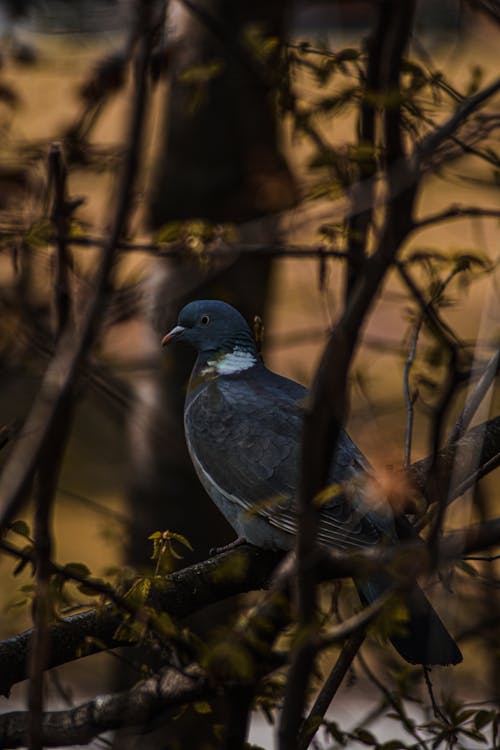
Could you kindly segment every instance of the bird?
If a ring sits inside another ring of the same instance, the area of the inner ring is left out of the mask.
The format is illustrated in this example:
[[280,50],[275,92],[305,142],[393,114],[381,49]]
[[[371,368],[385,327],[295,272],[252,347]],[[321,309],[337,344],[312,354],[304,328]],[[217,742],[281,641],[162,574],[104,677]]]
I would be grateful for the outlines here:
[[[291,550],[297,529],[296,502],[299,467],[301,432],[307,388],[268,369],[263,362],[248,324],[237,309],[220,300],[196,300],[185,305],[179,313],[177,325],[162,338],[162,345],[183,342],[195,348],[197,355],[187,387],[184,410],[184,427],[187,446],[194,468],[203,487],[238,535],[232,546],[245,542],[264,548]],[[368,462],[346,431],[342,431],[329,470],[329,487],[351,487],[351,491],[335,491],[321,506],[318,519],[317,543],[341,551],[353,551],[381,544],[395,544],[399,541],[393,516],[388,503],[382,508],[366,502],[356,480],[372,470]],[[402,594],[409,614],[404,632],[389,636],[397,651],[408,663],[428,666],[458,664],[462,659],[461,651],[417,583]],[[371,604],[390,589],[393,583],[387,574],[354,581],[362,603]]]

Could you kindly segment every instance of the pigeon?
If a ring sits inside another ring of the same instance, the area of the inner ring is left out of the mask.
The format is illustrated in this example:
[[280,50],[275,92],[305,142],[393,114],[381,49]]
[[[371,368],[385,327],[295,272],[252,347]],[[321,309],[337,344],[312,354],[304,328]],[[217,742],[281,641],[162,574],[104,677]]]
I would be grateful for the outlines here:
[[[295,502],[297,493],[303,411],[307,391],[305,387],[266,368],[259,354],[251,331],[242,315],[232,306],[216,299],[190,302],[180,312],[177,325],[163,337],[162,345],[175,341],[184,342],[196,348],[197,356],[188,385],[184,411],[185,438],[194,469],[206,491],[239,536],[232,546],[244,541],[262,548],[288,550],[293,547],[297,524]],[[393,516],[387,502],[382,507],[366,500],[359,481],[370,471],[369,463],[344,430],[331,461],[328,486],[319,512],[317,543],[341,551],[353,551],[380,544],[398,544],[398,539]],[[404,595],[409,618],[403,633],[394,634],[390,640],[406,662],[428,666],[456,664],[463,660],[460,650],[419,586],[415,584]],[[373,579],[354,580],[361,600],[365,604],[374,602],[392,586],[390,576],[377,574]]]

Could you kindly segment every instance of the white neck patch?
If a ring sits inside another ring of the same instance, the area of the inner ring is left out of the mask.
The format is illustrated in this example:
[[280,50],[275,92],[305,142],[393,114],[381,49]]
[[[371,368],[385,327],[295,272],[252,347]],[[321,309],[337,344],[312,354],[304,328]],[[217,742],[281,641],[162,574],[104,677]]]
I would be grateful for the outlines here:
[[237,373],[253,367],[258,361],[254,354],[246,350],[240,348],[236,348],[231,352],[225,353],[216,357],[212,360],[208,360],[207,365],[201,372],[202,375],[211,374],[215,374],[220,375]]

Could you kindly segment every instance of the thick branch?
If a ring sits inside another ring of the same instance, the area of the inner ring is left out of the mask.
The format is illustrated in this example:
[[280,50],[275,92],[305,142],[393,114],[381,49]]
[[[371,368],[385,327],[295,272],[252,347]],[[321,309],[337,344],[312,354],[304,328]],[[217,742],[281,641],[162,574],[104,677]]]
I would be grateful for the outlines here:
[[[225,553],[175,573],[153,586],[146,604],[166,612],[175,617],[183,617],[212,603],[246,591],[259,589],[265,584],[280,556],[249,547],[229,553]],[[123,621],[123,616],[114,605],[108,605],[103,608],[73,615],[51,626],[49,631],[50,641],[49,667],[54,667],[76,659],[80,648],[84,655],[101,651],[102,647],[88,639],[95,639],[103,644],[105,649],[131,645],[120,641],[114,637],[116,630]],[[0,676],[0,694],[7,695],[14,684],[27,678],[26,659],[32,632],[31,630],[3,641],[0,645],[0,662],[2,669]]]
[[[280,555],[250,547],[222,554],[169,576],[164,582],[154,586],[146,605],[166,611],[174,617],[183,617],[212,603],[242,592],[258,589],[265,585]],[[123,617],[115,606],[109,605],[97,611],[84,612],[65,619],[50,629],[51,641],[50,666],[54,667],[75,659],[78,648],[85,642],[86,636],[97,639],[108,648],[126,645],[113,638],[114,634]],[[460,455],[471,456],[470,466],[466,460],[458,467],[454,467],[453,460],[454,452],[451,447],[443,449],[438,456],[438,464],[444,475],[454,469],[457,473],[453,491],[456,497],[460,486],[469,481],[474,481],[477,475],[476,468],[492,471],[500,461],[500,416],[469,431],[458,443]],[[12,685],[26,678],[26,658],[31,630],[0,643],[0,661],[2,668],[0,679],[0,694],[8,694]],[[430,459],[423,459],[409,467],[410,476],[419,490],[424,493]],[[338,557],[335,575],[348,576],[353,570],[353,559],[341,567]],[[94,653],[101,650],[96,644],[89,646],[87,653]],[[101,593],[109,597],[109,589],[105,586]],[[480,449],[479,465],[474,457]],[[23,559],[30,561],[32,556],[24,554]],[[15,549],[7,550],[11,554],[16,554]]]
[[[98,698],[70,711],[46,713],[42,725],[43,741],[46,746],[84,744],[101,732],[119,727],[140,724],[169,709],[200,698],[212,690],[199,670],[193,668],[180,674],[170,669],[165,670],[128,692]],[[322,553],[322,573],[329,577],[352,575],[374,574],[391,566],[403,572],[408,583],[418,575],[430,572],[434,562],[427,546],[418,541],[395,548],[366,549],[354,555],[326,550]],[[459,558],[466,554],[500,543],[500,518],[448,534],[441,541],[438,559],[443,565]],[[346,652],[332,675],[327,693],[332,693],[338,681],[337,672],[344,674],[361,641],[366,624],[378,614],[383,602],[373,605],[334,629],[322,639],[307,642],[309,648],[322,648],[350,634],[357,634],[346,647]],[[5,748],[18,747],[26,742],[28,712],[14,712],[0,717],[0,745]],[[278,631],[286,621],[283,617],[283,607],[279,598],[273,601],[272,594],[257,610],[253,621],[266,633]],[[248,632],[249,623],[245,621],[238,629],[237,636],[244,639]],[[251,633],[250,646],[258,649],[259,633]],[[265,660],[258,673],[272,668],[272,664]],[[281,587],[284,582],[280,577],[278,583]],[[200,569],[205,563],[193,567]],[[240,553],[231,552],[230,557]],[[284,570],[284,574],[289,575],[290,571]]]
[[[202,675],[196,671],[180,673],[168,668],[128,691],[109,695],[99,696],[87,703],[66,711],[48,712],[43,715],[42,728],[43,746],[50,747],[87,744],[97,735],[106,731],[122,727],[145,724],[155,716],[201,698],[207,692],[207,684]],[[15,748],[26,745],[29,712],[14,712],[0,716],[0,742],[2,748]]]

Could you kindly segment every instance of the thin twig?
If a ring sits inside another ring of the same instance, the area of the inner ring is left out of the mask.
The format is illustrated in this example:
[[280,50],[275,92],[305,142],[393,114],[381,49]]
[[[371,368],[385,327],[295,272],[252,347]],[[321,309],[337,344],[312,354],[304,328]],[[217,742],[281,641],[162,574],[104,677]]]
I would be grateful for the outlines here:
[[[447,497],[447,504],[451,504],[452,501],[461,496],[471,487],[475,485],[478,481],[500,465],[500,451],[475,471],[470,474],[462,481],[457,484],[452,485]],[[433,521],[435,512],[434,508],[430,508],[414,525],[414,529],[418,532],[422,531],[427,525]]]
[[459,439],[469,427],[471,421],[498,373],[500,352],[498,350],[491,358],[478,381],[472,393],[463,408],[461,413],[448,438],[447,444],[450,445],[458,441]]
[[[382,52],[385,42],[387,20],[383,8],[379,6],[376,24],[366,43],[367,52],[366,73],[363,80],[363,91],[359,108],[358,135],[357,141],[360,152],[366,154],[365,158],[359,160],[357,167],[357,179],[351,187],[352,213],[348,220],[348,253],[349,257],[346,277],[345,294],[347,300],[353,288],[367,252],[367,238],[375,207],[375,177],[377,169],[377,162],[375,157],[376,137],[376,114],[375,97],[381,95],[381,84]],[[366,210],[359,210],[358,204],[369,203]],[[368,195],[364,195],[363,185],[367,185]]]
[[427,746],[417,731],[413,723],[409,718],[406,713],[401,702],[395,699],[392,693],[374,673],[368,666],[361,653],[357,653],[357,657],[363,670],[369,679],[377,688],[385,698],[398,716],[401,723],[406,732],[412,736],[422,750],[427,750]]
[[[366,261],[349,296],[344,313],[331,333],[312,385],[303,419],[301,454],[301,466],[298,497],[297,568],[298,621],[302,634],[301,642],[294,652],[287,680],[279,730],[279,750],[292,750],[297,747],[298,733],[303,714],[310,674],[314,664],[314,652],[310,646],[310,636],[313,632],[316,603],[316,580],[313,562],[317,520],[313,499],[326,483],[331,460],[344,424],[347,405],[347,377],[352,358],[359,339],[363,323],[387,272],[394,260],[401,244],[411,230],[416,187],[415,175],[407,174],[408,164],[404,156],[400,105],[384,108],[384,143],[387,154],[387,174],[390,198],[387,205],[385,220],[375,251]],[[381,74],[381,85],[386,93],[399,88],[402,57],[408,39],[415,6],[414,0],[393,1],[380,5],[385,18],[385,36],[381,54],[384,59],[384,69]],[[407,188],[401,190],[400,175]],[[392,169],[398,163],[398,171]]]
[[[435,494],[434,489],[438,481],[437,476],[438,468],[438,454],[445,423],[445,418],[458,384],[459,380],[458,364],[456,350],[451,349],[446,386],[435,410],[432,422],[430,439],[432,448],[429,472],[426,483],[429,496]],[[437,502],[436,508],[427,540],[427,543],[432,555],[436,557],[439,550],[439,538],[443,530],[448,503],[447,499],[450,493],[452,478],[451,472],[443,488],[441,481],[441,495]]]
[[48,660],[49,638],[49,624],[52,619],[52,604],[50,596],[51,554],[52,549],[51,520],[53,502],[58,476],[69,431],[71,403],[61,412],[51,433],[51,440],[41,453],[41,461],[37,473],[35,487],[34,560],[36,581],[35,596],[33,604],[33,635],[30,645],[30,679],[28,695],[28,703],[30,712],[29,733],[29,750],[43,750],[43,734],[42,730],[44,697],[44,674]]
[[420,332],[424,317],[422,312],[416,323],[410,347],[404,369],[404,388],[407,418],[405,438],[405,445],[404,466],[407,467],[411,464],[411,452],[413,432],[413,426],[415,395],[411,395],[409,377],[411,368],[414,362]]
[[459,105],[454,113],[438,128],[431,132],[422,139],[415,152],[414,161],[418,164],[420,164],[433,154],[436,150],[443,142],[454,134],[473,112],[477,110],[486,100],[490,98],[500,90],[500,78],[496,78],[493,82],[479,91],[474,95],[466,99]]
[[[277,556],[249,546],[225,553],[168,576],[158,591],[153,590],[145,605],[166,611],[172,616],[184,617],[209,604],[239,593],[260,588],[265,585],[276,566]],[[362,577],[391,569],[406,570],[409,580],[432,572],[427,547],[417,540],[391,548],[378,547],[360,550],[355,556],[327,549],[321,549],[321,562],[318,568],[322,581],[342,577]],[[101,646],[93,642],[89,654],[127,644],[116,640],[115,633],[122,619],[113,606],[104,607],[61,620],[51,629],[51,668],[77,659],[77,648],[87,636],[100,640]],[[492,519],[483,523],[447,533],[440,541],[439,563],[444,565],[496,545],[500,542],[500,519]],[[26,677],[26,651],[31,635],[30,631],[0,642],[0,659],[3,669],[0,678],[0,694],[7,694],[12,685]],[[275,589],[254,612],[253,621],[268,643],[269,613],[281,626],[289,621],[283,596],[275,596],[281,592]],[[234,578],[220,573],[231,568],[237,570],[245,569],[245,573]],[[247,629],[248,622],[247,618],[242,626],[243,635]]]
[[432,329],[449,350],[452,351],[459,347],[463,347],[464,343],[441,317],[439,313],[431,301],[426,301],[424,296],[408,271],[405,264],[396,260],[395,265],[402,279],[419,305],[431,325]]
[[441,710],[435,698],[433,687],[430,676],[431,671],[430,667],[424,665],[422,669],[423,669],[424,678],[429,696],[430,698],[433,711],[435,717],[440,719],[445,722],[448,723],[447,719]]
[[70,321],[71,301],[69,282],[70,256],[68,252],[67,242],[70,208],[66,194],[66,171],[59,144],[52,143],[49,154],[49,179],[53,186],[54,196],[51,217],[56,229],[56,247],[55,306],[57,318],[57,339],[59,339]]
[[[56,485],[71,423],[72,401],[67,397],[57,415],[47,445],[43,447],[35,484],[35,507],[34,540],[35,594],[32,611],[33,621],[33,635],[30,646],[30,678],[28,694],[28,702],[30,714],[28,741],[30,750],[43,750],[42,730],[44,697],[44,673],[47,665],[49,642],[49,624],[52,618],[52,603],[50,597],[51,556],[52,552],[51,517]],[[57,315],[56,341],[70,331],[70,309],[71,303],[68,280],[68,256],[66,242],[68,215],[66,197],[66,176],[59,147],[53,144],[49,154],[49,182],[53,184],[54,194],[52,217],[57,231],[57,259],[55,293],[55,307]]]
[[137,2],[138,19],[144,31],[138,51],[138,59],[127,150],[114,220],[108,241],[103,253],[93,286],[94,291],[84,315],[81,326],[77,332],[65,330],[58,343],[55,355],[50,361],[37,398],[26,421],[23,439],[17,442],[11,454],[0,479],[1,510],[0,515],[0,534],[21,508],[45,444],[50,443],[50,437],[60,414],[68,399],[72,397],[80,369],[94,341],[98,328],[118,250],[117,245],[123,231],[132,202],[132,188],[138,165],[146,99],[147,74],[151,49],[150,24],[151,2]]
[[322,687],[305,721],[299,737],[298,746],[299,750],[307,750],[315,735],[318,728],[318,720],[324,717],[365,638],[365,628],[361,628],[352,634],[344,644],[335,664]]
[[469,206],[451,205],[450,207],[442,211],[424,217],[416,222],[413,227],[415,231],[426,228],[433,225],[451,220],[456,220],[466,218],[500,218],[500,210],[494,209],[481,208],[473,206]]

